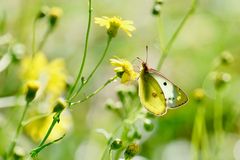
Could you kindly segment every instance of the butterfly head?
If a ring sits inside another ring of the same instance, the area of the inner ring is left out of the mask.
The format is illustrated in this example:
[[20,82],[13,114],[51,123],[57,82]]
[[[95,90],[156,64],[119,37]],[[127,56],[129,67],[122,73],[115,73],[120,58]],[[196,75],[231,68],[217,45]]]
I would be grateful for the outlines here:
[[142,62],[142,68],[144,71],[148,71],[148,67],[146,62]]
[[142,69],[141,70],[147,71],[148,70],[147,63],[143,60],[141,58],[137,57],[137,58],[140,62],[142,66]]

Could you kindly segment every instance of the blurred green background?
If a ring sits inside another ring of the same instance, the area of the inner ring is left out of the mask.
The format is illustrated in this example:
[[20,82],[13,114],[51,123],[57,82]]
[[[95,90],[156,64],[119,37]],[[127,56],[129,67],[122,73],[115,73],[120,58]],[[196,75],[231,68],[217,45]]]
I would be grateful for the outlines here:
[[[231,74],[232,78],[224,92],[223,101],[223,115],[224,141],[221,147],[221,159],[240,160],[240,105],[239,101],[240,77],[240,34],[239,30],[240,22],[240,0],[199,0],[196,11],[188,20],[178,37],[161,69],[161,73],[170,79],[184,90],[189,95],[189,103],[176,110],[170,110],[165,116],[156,118],[154,131],[149,133],[142,131],[141,150],[139,154],[143,159],[158,160],[185,160],[192,159],[191,136],[198,107],[206,107],[206,125],[210,144],[213,136],[213,107],[215,99],[211,96],[209,86],[204,86],[206,78],[213,69],[215,60],[220,56],[223,51],[228,51],[234,56],[234,62],[221,70]],[[41,0],[13,0],[9,1],[0,0],[0,17],[5,17],[5,23],[1,31],[1,36],[10,32],[15,42],[23,44],[26,49],[26,55],[31,53],[32,26],[34,18],[43,5],[62,7],[63,14],[56,28],[47,41],[43,51],[50,61],[59,57],[64,59],[68,74],[74,78],[78,72],[82,57],[87,24],[88,8],[88,0]],[[103,0],[99,1],[93,0],[93,17],[110,16],[119,16],[125,19],[133,21],[136,29],[130,39],[121,30],[111,45],[103,64],[83,92],[88,94],[114,75],[113,68],[107,60],[115,55],[133,62],[137,56],[145,60],[145,46],[149,45],[148,65],[154,69],[157,65],[161,54],[159,38],[159,26],[160,18],[151,14],[154,1],[144,0],[123,0],[119,1]],[[115,91],[119,86],[119,82],[114,82],[107,87],[99,94],[86,102],[76,106],[71,111],[73,122],[73,128],[62,141],[47,148],[40,154],[39,159],[59,160],[72,159],[91,160],[100,159],[106,145],[106,139],[96,132],[96,128],[103,128],[109,132],[113,131],[121,122],[115,115],[108,111],[104,106],[107,99],[116,99]],[[161,16],[164,25],[165,43],[167,42],[191,5],[191,0],[165,0],[161,12]],[[20,115],[16,106],[8,107],[1,103],[0,110],[0,153],[3,154],[11,139],[14,124]],[[83,75],[87,75],[97,62],[104,48],[107,37],[105,30],[92,22],[86,69]],[[0,76],[0,97],[6,97],[18,94],[22,84],[18,77],[19,63],[13,63]],[[193,100],[193,89],[201,87],[205,89],[208,96],[204,102],[200,105]],[[27,135],[21,138],[27,153],[35,144]],[[46,24],[42,22],[37,25],[37,42],[46,29]],[[5,52],[0,51],[2,58]]]

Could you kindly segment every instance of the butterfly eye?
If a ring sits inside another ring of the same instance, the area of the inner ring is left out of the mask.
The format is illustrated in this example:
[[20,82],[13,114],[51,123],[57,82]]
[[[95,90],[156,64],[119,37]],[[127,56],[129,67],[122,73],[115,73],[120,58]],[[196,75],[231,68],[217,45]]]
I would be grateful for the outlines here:
[[166,86],[167,84],[167,82],[164,82],[163,85]]

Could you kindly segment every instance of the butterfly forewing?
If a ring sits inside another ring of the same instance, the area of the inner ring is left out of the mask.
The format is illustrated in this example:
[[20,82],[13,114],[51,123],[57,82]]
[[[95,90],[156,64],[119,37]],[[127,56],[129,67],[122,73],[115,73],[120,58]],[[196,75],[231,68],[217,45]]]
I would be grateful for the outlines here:
[[184,104],[188,101],[187,95],[178,87],[167,79],[161,75],[158,71],[151,69],[150,68],[149,72],[156,80],[160,86],[164,94],[166,102],[168,108],[175,108],[180,106]]
[[138,82],[139,80],[139,94],[141,102],[147,110],[156,115],[163,115],[166,111],[166,103],[163,91],[162,90],[158,83],[153,77],[152,75],[144,70],[142,70]]

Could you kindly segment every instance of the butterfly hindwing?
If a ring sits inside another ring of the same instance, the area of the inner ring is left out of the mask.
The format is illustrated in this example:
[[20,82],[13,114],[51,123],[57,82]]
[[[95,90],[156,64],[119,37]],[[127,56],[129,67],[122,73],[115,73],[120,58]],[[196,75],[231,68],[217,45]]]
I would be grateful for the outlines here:
[[166,107],[166,103],[163,91],[154,77],[149,73],[144,70],[142,70],[138,81],[139,81],[139,92],[140,100],[144,107],[152,113],[156,115],[162,115],[166,112],[167,108]]
[[148,71],[156,80],[160,86],[164,94],[166,102],[168,108],[175,108],[180,106],[184,104],[188,101],[187,95],[178,87],[174,84],[164,77],[158,72],[152,69]]

